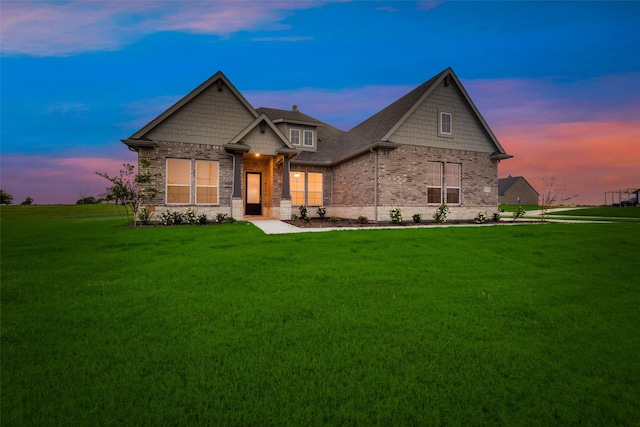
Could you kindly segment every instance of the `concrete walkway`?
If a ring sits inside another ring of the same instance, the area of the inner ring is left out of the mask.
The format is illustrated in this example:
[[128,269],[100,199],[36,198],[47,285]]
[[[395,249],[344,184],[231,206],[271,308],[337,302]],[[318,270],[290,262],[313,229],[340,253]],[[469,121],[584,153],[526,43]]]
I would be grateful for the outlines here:
[[258,227],[266,234],[284,234],[308,232],[344,231],[351,230],[380,229],[385,227],[324,227],[312,228],[298,227],[279,220],[247,220],[251,223]]
[[[310,228],[298,227],[279,220],[257,219],[250,219],[247,221],[258,227],[266,234],[285,234],[309,232],[343,231],[366,230],[399,229],[432,228],[471,226],[475,227],[482,226],[494,226],[498,224],[490,221],[484,224],[470,224],[466,225],[454,224],[436,224],[414,225],[406,227],[391,226],[387,227],[328,227]],[[605,223],[608,221],[589,221],[586,216],[575,220],[568,217],[559,216],[557,217],[548,217],[546,222],[585,223]],[[516,222],[512,222],[508,212],[502,213],[501,225],[519,225],[536,223],[542,224],[544,223],[533,219],[521,219]],[[528,211],[525,215],[529,218],[540,216],[541,211]],[[580,208],[572,207],[574,208],[563,208],[553,209],[552,212],[575,210]],[[613,220],[614,218],[607,218]]]
[[[309,232],[346,231],[369,230],[382,230],[386,229],[403,230],[422,228],[435,228],[458,227],[478,227],[495,226],[499,223],[491,222],[487,222],[483,224],[436,224],[414,225],[404,227],[402,226],[392,226],[358,227],[321,227],[315,228],[297,227],[282,221],[276,220],[246,220],[259,228],[266,234],[285,234]],[[542,224],[542,222],[524,219],[514,223],[503,222],[499,225],[521,225],[535,223]]]

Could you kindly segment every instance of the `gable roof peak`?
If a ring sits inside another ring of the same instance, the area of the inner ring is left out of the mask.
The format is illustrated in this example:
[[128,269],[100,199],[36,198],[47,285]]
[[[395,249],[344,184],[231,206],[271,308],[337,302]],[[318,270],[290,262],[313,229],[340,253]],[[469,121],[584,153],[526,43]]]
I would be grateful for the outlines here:
[[140,139],[161,123],[196,97],[210,87],[217,86],[217,91],[222,91],[226,85],[236,97],[253,116],[257,118],[259,114],[257,112],[246,99],[235,87],[225,75],[222,71],[217,71],[216,73],[166,110],[142,128],[132,135],[129,139],[134,140]]

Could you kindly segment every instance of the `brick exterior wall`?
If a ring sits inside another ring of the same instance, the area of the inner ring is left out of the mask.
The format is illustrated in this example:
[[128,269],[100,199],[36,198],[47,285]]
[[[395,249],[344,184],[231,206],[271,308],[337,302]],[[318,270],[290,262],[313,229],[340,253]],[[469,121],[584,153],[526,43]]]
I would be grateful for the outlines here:
[[[323,183],[323,205],[326,207],[330,206],[331,200],[331,188],[332,170],[330,167],[316,166],[304,166],[292,164],[290,167],[290,172],[302,172],[300,173],[315,172],[322,173]],[[313,217],[317,216],[316,211],[317,205],[312,205],[309,211],[309,215]],[[292,205],[292,213],[297,214],[299,205]],[[279,168],[279,176],[282,176],[282,165]],[[274,186],[279,185],[281,190],[282,183],[280,181],[277,185],[274,181]]]
[[[139,161],[139,170],[151,173],[154,177],[152,185],[156,188],[158,194],[151,208],[156,211],[174,210],[183,211],[190,207],[196,208],[199,213],[206,213],[210,220],[219,212],[230,214],[233,179],[233,159],[225,151],[223,147],[204,144],[176,143],[177,142],[160,141],[155,148],[141,148],[138,155]],[[187,159],[192,161],[191,180],[192,184],[191,197],[192,203],[181,205],[166,205],[165,201],[166,179],[166,158]],[[218,161],[219,165],[219,203],[215,205],[195,205],[195,160],[203,160]],[[140,162],[143,158],[151,163],[148,168],[142,168]]]
[[375,178],[374,171],[375,167],[374,158],[374,153],[369,152],[345,162],[338,164],[333,167],[332,187],[331,191],[332,197],[328,205],[339,207],[342,206],[374,206]]
[[461,165],[461,203],[457,205],[449,205],[452,219],[471,219],[479,212],[490,214],[497,211],[498,199],[497,176],[497,162],[489,159],[489,153],[405,145],[393,150],[382,150],[378,155],[378,206],[377,213],[374,206],[375,168],[374,153],[368,153],[333,167],[333,197],[328,206],[333,215],[355,218],[361,215],[367,216],[370,220],[389,220],[389,210],[400,206],[408,217],[418,212],[426,219],[430,219],[438,204],[427,204],[427,162],[434,161],[445,163],[456,163]]

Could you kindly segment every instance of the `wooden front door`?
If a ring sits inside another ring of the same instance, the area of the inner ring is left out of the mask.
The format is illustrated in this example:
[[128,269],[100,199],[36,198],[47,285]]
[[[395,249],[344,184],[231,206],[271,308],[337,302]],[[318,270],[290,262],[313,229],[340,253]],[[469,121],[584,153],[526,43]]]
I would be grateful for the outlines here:
[[246,183],[245,206],[245,215],[262,215],[262,174],[259,172],[246,172]]

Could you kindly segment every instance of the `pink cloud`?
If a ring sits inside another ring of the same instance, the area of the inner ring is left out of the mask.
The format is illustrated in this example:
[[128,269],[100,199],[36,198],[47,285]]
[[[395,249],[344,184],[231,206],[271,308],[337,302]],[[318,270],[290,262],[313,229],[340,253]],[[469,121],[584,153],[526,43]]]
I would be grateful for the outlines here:
[[33,198],[36,204],[73,204],[82,196],[97,196],[104,191],[108,183],[105,179],[98,176],[94,172],[105,172],[111,175],[117,175],[123,163],[137,164],[135,153],[123,151],[122,159],[92,157],[82,158],[51,158],[40,156],[2,156],[2,189],[13,195],[14,204],[19,204],[28,197]]
[[36,56],[63,56],[92,51],[115,50],[146,35],[162,31],[172,31],[205,34],[226,35],[243,30],[262,30],[273,31],[290,29],[281,22],[291,10],[319,7],[327,2],[316,1],[295,2],[287,1],[255,2],[181,2],[151,1],[128,2],[120,1],[88,2],[84,1],[52,2],[21,1],[17,2],[3,2],[0,18],[0,31],[3,54],[24,54]]

